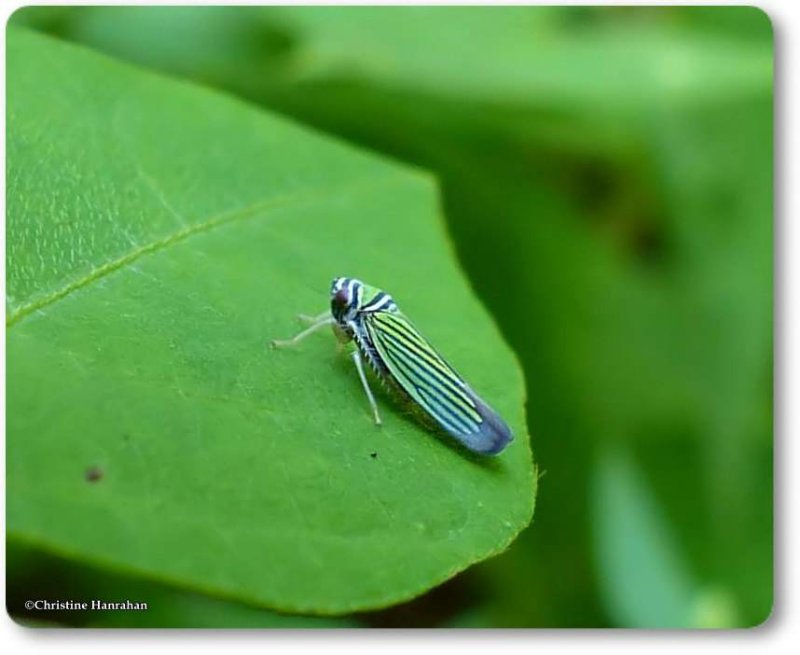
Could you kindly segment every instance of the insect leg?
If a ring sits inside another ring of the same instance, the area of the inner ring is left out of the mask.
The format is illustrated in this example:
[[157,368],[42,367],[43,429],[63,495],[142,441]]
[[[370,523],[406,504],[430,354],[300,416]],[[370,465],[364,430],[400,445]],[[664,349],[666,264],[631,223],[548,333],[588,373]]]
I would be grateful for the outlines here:
[[372,409],[376,425],[381,425],[382,423],[378,412],[378,408],[368,383],[365,373],[361,356],[359,351],[355,350],[352,355],[355,364],[364,389],[368,398],[370,405]]
[[330,310],[326,310],[320,314],[316,316],[312,316],[305,314],[299,314],[298,319],[305,323],[311,324],[316,323],[320,321],[325,318],[330,316]]
[[273,348],[281,347],[285,347],[294,345],[307,336],[325,326],[330,325],[336,320],[329,316],[328,317],[318,321],[292,338],[287,340],[273,340],[271,344]]

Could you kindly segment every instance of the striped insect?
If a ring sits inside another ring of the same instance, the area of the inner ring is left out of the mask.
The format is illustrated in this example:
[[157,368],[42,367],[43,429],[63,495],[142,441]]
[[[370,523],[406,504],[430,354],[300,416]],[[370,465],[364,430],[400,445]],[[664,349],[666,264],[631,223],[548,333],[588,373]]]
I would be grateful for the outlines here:
[[512,441],[513,437],[507,425],[466,383],[399,310],[391,296],[354,278],[338,277],[331,283],[331,309],[316,317],[301,316],[310,326],[291,339],[272,341],[274,347],[291,346],[323,327],[331,325],[340,343],[354,342],[355,346],[351,355],[371,407],[376,424],[381,425],[378,407],[368,382],[363,361],[367,362],[381,381],[391,390],[420,410],[421,414],[470,450],[484,455],[496,455]]

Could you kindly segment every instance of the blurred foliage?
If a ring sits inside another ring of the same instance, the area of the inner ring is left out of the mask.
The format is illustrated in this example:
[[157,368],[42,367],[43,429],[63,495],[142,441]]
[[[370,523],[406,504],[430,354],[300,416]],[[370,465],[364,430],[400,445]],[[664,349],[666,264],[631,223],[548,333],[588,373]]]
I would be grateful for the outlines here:
[[458,577],[472,589],[472,605],[441,624],[531,626],[666,625],[709,626],[754,625],[768,618],[772,600],[772,31],[765,13],[749,7],[597,8],[281,8],[246,9],[102,8],[17,12],[16,19],[131,61],[229,91],[356,143],[433,170],[440,180],[448,223],[463,267],[523,363],[528,391],[528,422],[542,473],[535,522],[506,553]]

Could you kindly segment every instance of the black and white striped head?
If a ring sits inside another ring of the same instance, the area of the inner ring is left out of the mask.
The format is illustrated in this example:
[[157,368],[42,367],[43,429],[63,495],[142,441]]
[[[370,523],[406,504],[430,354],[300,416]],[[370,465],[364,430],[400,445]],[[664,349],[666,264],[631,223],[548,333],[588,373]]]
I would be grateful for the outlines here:
[[331,313],[338,323],[346,323],[354,318],[359,314],[383,311],[396,311],[396,305],[389,294],[375,287],[371,287],[354,278],[338,277],[333,280],[331,287]]

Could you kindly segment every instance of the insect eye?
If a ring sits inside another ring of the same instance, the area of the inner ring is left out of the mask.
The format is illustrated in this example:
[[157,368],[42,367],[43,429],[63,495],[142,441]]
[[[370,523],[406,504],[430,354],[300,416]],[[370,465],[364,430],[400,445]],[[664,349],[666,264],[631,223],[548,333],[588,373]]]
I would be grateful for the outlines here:
[[347,292],[343,289],[342,289],[335,293],[332,300],[337,305],[341,307],[345,307],[349,304],[349,300]]
[[346,313],[349,305],[350,301],[347,291],[343,288],[336,292],[331,298],[331,305],[333,316],[339,317]]

